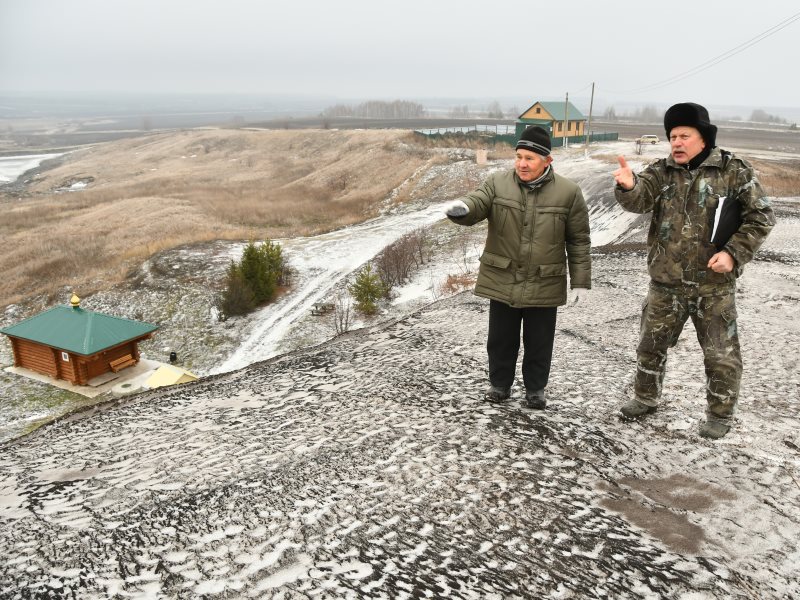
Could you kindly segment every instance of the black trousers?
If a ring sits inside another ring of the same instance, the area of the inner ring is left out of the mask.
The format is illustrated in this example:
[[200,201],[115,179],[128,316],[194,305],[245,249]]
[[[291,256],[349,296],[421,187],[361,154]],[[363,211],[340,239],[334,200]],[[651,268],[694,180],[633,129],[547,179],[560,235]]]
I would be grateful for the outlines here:
[[490,304],[487,349],[489,361],[489,373],[490,383],[496,387],[509,388],[513,384],[520,344],[520,324],[522,324],[522,337],[524,348],[522,367],[523,380],[526,390],[537,391],[545,388],[548,382],[551,364],[557,313],[557,307],[542,307],[514,308],[502,302],[491,300]]

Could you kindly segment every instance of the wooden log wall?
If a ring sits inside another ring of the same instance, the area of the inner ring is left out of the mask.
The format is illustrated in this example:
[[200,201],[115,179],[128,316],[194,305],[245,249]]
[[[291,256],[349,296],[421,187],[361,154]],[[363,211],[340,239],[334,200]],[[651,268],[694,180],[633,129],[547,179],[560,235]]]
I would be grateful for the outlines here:
[[12,338],[12,343],[15,359],[15,365],[35,371],[56,378],[58,377],[59,371],[52,348],[21,339],[17,338]]

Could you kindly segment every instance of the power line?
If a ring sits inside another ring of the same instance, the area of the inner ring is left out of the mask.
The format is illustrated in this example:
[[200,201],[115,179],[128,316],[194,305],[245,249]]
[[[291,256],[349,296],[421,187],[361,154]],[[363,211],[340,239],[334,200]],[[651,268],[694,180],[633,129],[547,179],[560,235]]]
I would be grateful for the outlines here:
[[574,96],[581,93],[586,90],[590,89],[591,88],[593,84],[591,83],[590,83],[584,87],[580,89],[576,92],[570,92],[573,93],[573,97]]
[[704,71],[740,53],[754,45],[777,33],[800,19],[800,13],[796,13],[764,31],[754,37],[707,61],[688,70],[664,80],[636,89],[624,91],[617,91],[611,93],[638,93],[646,91],[650,91],[664,87]]

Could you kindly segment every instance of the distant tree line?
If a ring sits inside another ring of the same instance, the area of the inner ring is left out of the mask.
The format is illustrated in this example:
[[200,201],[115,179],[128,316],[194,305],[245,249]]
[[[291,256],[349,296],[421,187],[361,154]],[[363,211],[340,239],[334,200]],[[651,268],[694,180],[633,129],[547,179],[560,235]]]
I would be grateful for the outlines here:
[[456,106],[451,108],[448,114],[449,118],[470,118],[470,113],[468,105],[462,105],[460,106]]
[[[635,109],[632,113],[627,113],[618,115],[614,106],[609,106],[604,111],[602,116],[605,121],[613,122],[623,118],[630,118],[644,122],[660,122],[663,117],[663,111],[658,110],[655,106],[647,106]],[[770,114],[761,109],[757,109],[752,112],[749,120],[753,122],[781,124],[789,124],[787,120],[778,116]],[[737,121],[742,121],[741,117],[734,117],[730,120]],[[796,124],[792,124],[791,129],[796,129]]]
[[765,123],[769,123],[786,124],[787,120],[783,118],[773,115],[769,114],[765,111],[761,109],[756,109],[751,113],[750,121]]
[[[484,111],[478,111],[478,114],[485,114],[487,118],[494,119],[504,119],[506,115],[498,101],[492,101]],[[447,115],[451,118],[457,118],[461,119],[468,118],[472,115],[471,111],[467,105],[452,106]],[[519,114],[519,109],[515,107],[511,107],[507,111],[509,115],[515,115]]]
[[504,119],[504,114],[500,104],[496,101],[493,101],[489,106],[487,112],[487,118]]
[[603,119],[607,121],[616,121],[621,118],[628,118],[643,122],[660,122],[663,117],[663,111],[652,105],[637,108],[632,112],[618,115],[614,106],[607,107],[603,113]]
[[326,108],[320,115],[325,118],[340,117],[350,117],[384,119],[407,119],[425,117],[425,110],[422,105],[411,101],[396,100],[392,102],[378,101],[368,101],[355,106],[339,104]]

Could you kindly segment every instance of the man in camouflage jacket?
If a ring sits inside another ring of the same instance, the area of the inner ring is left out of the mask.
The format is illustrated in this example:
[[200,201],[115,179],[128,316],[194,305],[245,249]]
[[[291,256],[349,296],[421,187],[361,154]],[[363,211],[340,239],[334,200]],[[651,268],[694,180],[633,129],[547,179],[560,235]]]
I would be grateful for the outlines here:
[[493,174],[476,190],[446,207],[446,214],[454,223],[469,226],[488,219],[488,233],[474,293],[490,300],[488,346],[490,388],[486,396],[493,401],[508,399],[513,382],[520,343],[520,326],[524,347],[522,371],[527,407],[537,409],[546,408],[545,387],[548,382],[555,332],[557,307],[567,303],[567,271],[573,291],[571,301],[577,302],[580,294],[590,288],[590,233],[587,207],[578,184],[553,173],[550,134],[539,126],[530,126],[523,133],[517,145],[514,169]]
[[[705,107],[692,103],[680,103],[669,108],[664,116],[665,129],[671,145],[671,155],[652,164],[635,176],[623,157],[619,157],[620,168],[614,172],[616,199],[625,210],[638,213],[653,212],[648,237],[648,267],[651,280],[642,315],[635,381],[635,398],[622,405],[621,412],[625,418],[637,418],[655,411],[662,389],[668,348],[675,345],[687,319],[692,318],[704,356],[707,400],[706,421],[700,426],[700,434],[715,440],[729,431],[737,402],[742,370],[735,302],[736,279],[761,245],[775,224],[774,214],[751,166],[744,160],[714,146],[717,127],[711,124]],[[716,222],[718,209],[723,218]]]

